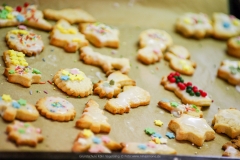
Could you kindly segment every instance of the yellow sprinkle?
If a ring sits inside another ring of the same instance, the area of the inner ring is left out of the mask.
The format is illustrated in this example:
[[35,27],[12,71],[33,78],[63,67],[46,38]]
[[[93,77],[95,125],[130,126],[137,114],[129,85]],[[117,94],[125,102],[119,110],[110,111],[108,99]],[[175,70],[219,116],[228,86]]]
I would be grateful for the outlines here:
[[75,79],[80,81],[84,79],[85,78],[81,75],[77,75],[75,78]]
[[65,70],[63,70],[62,73],[64,75],[69,75],[69,72]]
[[71,74],[70,73],[69,78],[70,80],[74,81],[75,80],[75,76]]
[[25,57],[25,54],[21,53],[23,52],[18,52],[17,55],[19,57]]
[[13,15],[9,13],[8,15],[7,13],[7,19],[13,19],[15,17]]
[[79,42],[80,44],[81,40],[78,38],[74,38],[73,37],[72,42]]
[[160,144],[161,142],[159,138],[155,138],[154,141],[156,144]]
[[189,18],[185,18],[184,21],[185,23],[190,24],[191,24],[191,20]]
[[87,138],[88,138],[93,135],[92,131],[88,129],[84,129],[83,131],[83,135]]
[[13,11],[13,8],[9,6],[5,6],[5,9],[10,12]]
[[19,65],[19,61],[14,59],[13,61],[12,59],[12,64],[15,65]]
[[24,30],[12,30],[11,33],[16,34],[20,33],[21,34],[28,34],[28,32]]
[[28,66],[28,63],[24,61],[20,61],[20,65],[24,66]]
[[164,125],[162,124],[164,123],[160,120],[156,120],[154,121],[155,125],[160,126]]
[[68,32],[71,34],[76,34],[77,33],[75,29],[71,28],[72,29],[68,29]]
[[184,65],[183,68],[183,70],[188,71],[190,70],[190,66],[188,65]]
[[240,21],[236,19],[235,19],[232,21],[235,26],[239,26],[240,25]]
[[10,95],[4,94],[3,93],[2,98],[4,101],[11,101],[12,100]]
[[8,50],[9,55],[12,56],[16,56],[16,52],[13,50]]

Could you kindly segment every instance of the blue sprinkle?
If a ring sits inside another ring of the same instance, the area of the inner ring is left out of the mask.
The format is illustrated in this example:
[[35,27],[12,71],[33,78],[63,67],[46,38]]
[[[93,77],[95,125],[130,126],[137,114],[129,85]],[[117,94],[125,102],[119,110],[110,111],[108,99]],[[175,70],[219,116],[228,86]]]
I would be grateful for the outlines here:
[[167,132],[166,135],[169,139],[174,139],[175,137],[175,135],[173,133],[169,132]]
[[226,22],[223,22],[223,27],[225,28],[229,28],[230,27],[230,23]]
[[15,108],[19,109],[20,108],[20,104],[17,102],[12,102],[12,106]]
[[96,137],[93,137],[92,141],[96,144],[97,144],[101,143],[101,139]]
[[26,21],[25,20],[24,16],[23,16],[19,14],[19,15],[16,16],[16,19],[20,22]]
[[61,76],[61,80],[67,81],[68,79],[69,81],[69,76],[68,76],[64,75],[66,76]]
[[139,144],[138,147],[139,149],[144,150],[148,147],[144,144]]
[[150,135],[156,138],[160,138],[158,139],[162,138],[161,134],[157,133],[153,133],[155,134]]

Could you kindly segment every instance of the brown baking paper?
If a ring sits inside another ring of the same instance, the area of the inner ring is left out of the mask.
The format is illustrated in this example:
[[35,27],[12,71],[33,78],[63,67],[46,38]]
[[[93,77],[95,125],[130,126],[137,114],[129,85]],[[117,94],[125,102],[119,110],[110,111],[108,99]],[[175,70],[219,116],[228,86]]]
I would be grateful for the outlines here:
[[[113,0],[60,0],[42,0],[40,1],[30,1],[30,3],[37,3],[42,10],[47,8],[60,9],[74,7],[80,7],[95,17],[97,21],[116,27],[120,30],[120,45],[119,49],[103,48],[96,48],[92,46],[94,50],[106,55],[114,57],[125,57],[130,59],[131,67],[129,77],[135,80],[137,85],[146,90],[151,94],[151,101],[149,105],[131,109],[130,112],[122,115],[114,115],[106,111],[104,111],[111,126],[111,131],[109,135],[112,139],[121,142],[148,142],[152,138],[143,132],[146,127],[152,127],[165,138],[169,121],[174,118],[169,112],[158,107],[157,103],[164,98],[180,101],[173,93],[164,89],[160,84],[161,78],[173,71],[169,68],[168,63],[164,60],[158,63],[151,65],[144,65],[136,60],[138,46],[139,34],[144,30],[153,28],[166,30],[172,37],[174,44],[181,45],[187,48],[191,54],[191,59],[197,63],[197,67],[193,76],[182,76],[186,81],[190,81],[204,90],[207,91],[214,101],[211,106],[203,110],[204,117],[210,125],[213,117],[217,112],[219,107],[222,109],[232,107],[239,108],[240,100],[240,93],[231,85],[223,80],[216,77],[217,70],[221,61],[226,59],[235,60],[239,60],[226,54],[226,41],[219,41],[212,38],[207,38],[202,40],[188,39],[174,32],[174,24],[178,16],[186,12],[203,12],[210,16],[215,12],[221,12],[228,13],[228,5],[226,0],[183,0],[179,1],[171,0]],[[17,147],[15,144],[7,140],[6,126],[11,123],[3,121],[0,117],[0,151],[58,151],[71,152],[71,148],[74,140],[80,130],[75,127],[75,123],[82,113],[86,102],[90,99],[94,99],[100,106],[103,109],[108,99],[101,99],[95,95],[91,95],[85,98],[81,98],[69,97],[55,86],[48,83],[44,84],[34,84],[29,88],[25,88],[17,84],[9,83],[4,75],[0,75],[0,95],[5,94],[10,94],[13,99],[17,99],[21,98],[25,99],[30,103],[35,104],[40,98],[48,96],[58,96],[66,99],[74,105],[77,113],[75,119],[69,122],[62,122],[52,121],[41,116],[32,124],[42,129],[42,133],[45,139],[35,148],[24,146]],[[104,73],[100,68],[93,66],[84,64],[79,58],[79,52],[73,53],[67,53],[61,48],[49,45],[49,33],[42,31],[33,29],[36,33],[41,35],[45,45],[44,51],[35,57],[25,57],[30,66],[37,68],[42,72],[42,82],[51,81],[54,75],[59,69],[70,68],[79,68],[96,83],[99,79],[98,73],[102,79],[107,79]],[[176,149],[178,155],[216,156],[222,156],[221,146],[225,143],[230,140],[227,136],[216,133],[215,141],[205,142],[203,146],[199,148],[186,141],[177,141],[174,139],[168,139],[168,145]],[[0,34],[2,43],[0,43],[1,54],[8,49],[4,38],[7,32],[17,27],[0,28]],[[5,1],[1,0],[1,3],[7,2],[10,6],[22,5],[25,1],[16,0],[14,1]],[[159,119],[164,123],[162,127],[155,126],[153,121]],[[4,72],[5,64],[1,58],[0,74]],[[54,20],[49,22],[55,24]]]

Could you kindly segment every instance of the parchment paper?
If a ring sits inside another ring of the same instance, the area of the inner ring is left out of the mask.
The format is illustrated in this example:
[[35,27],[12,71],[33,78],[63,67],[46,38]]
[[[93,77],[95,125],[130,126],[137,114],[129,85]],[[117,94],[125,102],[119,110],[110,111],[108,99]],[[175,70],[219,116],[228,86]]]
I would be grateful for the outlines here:
[[[197,68],[193,76],[182,76],[186,81],[190,81],[206,91],[213,98],[214,102],[209,108],[204,109],[204,118],[211,124],[213,117],[217,112],[219,108],[240,107],[240,95],[234,87],[223,80],[216,77],[217,70],[221,61],[225,59],[236,60],[238,59],[231,57],[226,54],[226,41],[220,41],[210,38],[199,40],[185,38],[174,32],[174,24],[178,16],[186,12],[202,12],[212,16],[212,12],[221,12],[228,13],[228,5],[226,0],[183,0],[179,1],[171,0],[93,0],[41,0],[29,2],[39,4],[39,9],[43,9],[47,8],[58,9],[74,7],[80,7],[92,15],[99,21],[118,28],[120,31],[120,45],[119,49],[103,48],[96,48],[92,46],[94,50],[106,55],[114,57],[124,57],[129,58],[131,65],[131,69],[128,75],[135,80],[137,85],[150,92],[151,96],[151,101],[149,105],[131,109],[129,113],[121,115],[114,115],[105,110],[105,114],[108,118],[111,125],[110,137],[119,142],[145,142],[150,141],[151,137],[144,133],[144,128],[151,127],[164,136],[168,130],[167,126],[172,117],[169,112],[158,107],[157,104],[163,98],[180,101],[172,92],[166,90],[160,85],[160,81],[163,76],[167,75],[172,71],[165,60],[155,64],[147,66],[142,64],[136,60],[138,46],[139,34],[144,30],[151,28],[161,29],[165,30],[172,36],[174,44],[182,45],[190,51],[191,55],[191,59],[197,63]],[[7,82],[6,77],[0,75],[0,95],[5,94],[9,94],[16,100],[20,98],[26,99],[30,103],[35,104],[41,98],[47,96],[58,96],[66,99],[74,105],[77,113],[75,119],[69,122],[62,122],[52,121],[41,116],[33,124],[42,129],[45,140],[34,148],[23,146],[18,147],[13,143],[8,141],[5,131],[6,127],[9,123],[4,121],[0,117],[0,151],[59,151],[70,152],[73,142],[79,131],[75,126],[75,122],[81,115],[86,102],[90,99],[94,99],[99,104],[102,110],[108,99],[100,99],[97,95],[92,95],[85,98],[79,98],[69,97],[55,86],[48,84],[34,84],[29,88],[25,88],[20,85]],[[26,59],[30,66],[37,68],[42,72],[42,81],[52,80],[53,75],[60,69],[67,68],[78,68],[91,78],[94,83],[100,79],[95,74],[99,72],[102,79],[106,79],[105,74],[100,68],[85,64],[79,60],[79,52],[73,53],[67,53],[61,48],[49,45],[49,33],[43,31],[32,29],[37,33],[41,35],[45,45],[44,51],[40,54],[34,57],[27,57]],[[205,143],[200,149],[186,141],[177,141],[174,139],[168,139],[168,145],[176,149],[178,155],[222,156],[221,146],[229,140],[228,136],[217,134],[215,140]],[[5,42],[5,34],[16,27],[0,28],[0,36],[1,40],[0,47],[0,56],[8,48]],[[25,1],[16,0],[6,1],[0,0],[1,3],[7,2],[10,6],[22,5]],[[162,120],[165,124],[161,127],[153,125],[156,119]],[[5,65],[2,59],[0,59],[0,73],[4,73]],[[117,54],[111,54],[114,49]],[[56,24],[52,20],[51,24]],[[46,90],[48,94],[42,92]],[[42,91],[38,94],[36,91]]]

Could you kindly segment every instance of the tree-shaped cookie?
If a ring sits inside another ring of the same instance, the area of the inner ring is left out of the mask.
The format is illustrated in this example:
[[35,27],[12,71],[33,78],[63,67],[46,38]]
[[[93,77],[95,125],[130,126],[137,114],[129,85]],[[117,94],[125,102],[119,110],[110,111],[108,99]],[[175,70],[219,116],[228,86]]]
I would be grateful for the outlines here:
[[88,45],[88,41],[86,40],[84,35],[80,33],[76,27],[70,25],[69,22],[63,19],[62,19],[60,20],[59,20],[53,28],[53,29],[50,34],[50,44],[58,47],[65,48],[63,49],[67,52],[75,52],[80,48]]
[[91,79],[86,76],[83,72],[76,68],[70,68],[72,69],[65,68],[67,69],[63,69],[59,70],[55,75],[54,74],[53,81],[56,85],[59,88],[64,92],[71,96],[80,97],[85,97],[91,94],[92,94],[92,90],[93,86]]
[[168,51],[164,56],[165,59],[169,61],[169,66],[174,70],[182,74],[189,75],[189,76],[193,74],[195,70],[196,64],[196,63],[189,60],[190,55],[186,48],[182,46],[174,45],[175,46],[171,46]]
[[195,86],[190,82],[184,82],[183,78],[181,76],[178,72],[173,72],[168,75],[169,76],[164,76],[161,81],[161,83],[164,87],[166,89],[174,92],[176,96],[180,98],[183,104],[193,104],[199,106],[210,106],[212,102],[212,101],[207,94],[207,93],[196,86]]
[[76,127],[83,129],[90,129],[92,132],[97,133],[103,132],[108,133],[109,133],[111,129],[110,125],[107,121],[108,119],[104,114],[103,110],[99,108],[99,104],[93,100],[91,99],[86,103],[85,108],[83,112],[81,117],[76,122]]
[[180,118],[176,118],[171,120],[168,125],[168,128],[175,132],[176,136],[176,140],[187,140],[198,146],[202,146],[204,142],[205,141],[209,141],[214,139],[215,138],[215,134],[214,130],[210,127],[205,119],[192,116],[185,114],[183,114]]
[[121,144],[114,141],[107,136],[95,136],[94,133],[87,129],[83,129],[85,130],[80,131],[73,145],[72,150],[74,152],[81,152],[100,153],[111,153],[111,151],[115,151],[123,149],[122,148]]
[[129,142],[127,143],[122,143],[123,147],[122,151],[121,151],[122,153],[133,154],[154,154],[169,155],[176,154],[176,150],[172,148],[165,144],[155,144],[154,142],[142,143],[133,142]]
[[228,135],[229,137],[234,138],[235,138],[240,135],[240,125],[239,127],[240,119],[240,111],[236,109],[231,108],[229,109],[220,109],[216,115],[215,113],[214,119],[212,121],[213,126],[214,130],[218,133],[223,133]]
[[123,88],[123,92],[122,92],[115,98],[108,100],[105,106],[105,109],[114,114],[119,114],[128,113],[130,110],[130,108],[135,108],[139,106],[141,106],[148,105],[150,102],[150,93],[141,88],[137,86],[126,86]]
[[193,115],[191,116],[193,116],[202,118],[203,116],[203,112],[201,111],[201,107],[191,104],[182,104],[175,101],[169,101],[164,99],[164,100],[159,101],[158,104],[160,107],[165,109],[172,113],[174,115],[178,117],[179,117],[183,114]]
[[110,98],[115,97],[121,92],[121,88],[124,86],[135,86],[136,84],[136,82],[127,76],[128,75],[123,74],[119,71],[114,71],[116,72],[111,73],[108,77],[106,81],[100,80],[98,83],[94,84],[93,89],[94,87],[94,93],[100,95],[98,96],[102,98],[105,97]]
[[114,70],[118,70],[122,72],[123,73],[127,74],[129,72],[130,68],[130,64],[129,59],[125,58],[112,58],[114,57],[104,55],[94,51],[92,51],[94,50],[90,47],[87,46],[80,49],[80,58],[84,63],[101,67],[105,73],[109,74],[110,73],[114,71]]
[[15,142],[18,145],[27,145],[33,147],[35,147],[38,143],[43,141],[44,138],[43,137],[41,134],[41,129],[39,128],[34,127],[32,124],[24,122],[16,121],[14,121],[14,123],[8,125],[6,131],[8,135],[8,139]]
[[237,85],[240,83],[240,61],[235,61],[225,60],[221,62],[221,66],[219,67],[217,75],[221,78],[227,80],[230,84]]
[[44,47],[43,40],[42,42],[41,36],[36,34],[31,31],[16,29],[8,32],[6,36],[6,40],[9,47],[9,48],[17,51],[22,52],[28,56],[36,55],[42,52],[42,51]]
[[200,13],[192,13],[188,12],[190,13],[185,13],[185,14],[180,16],[177,20],[177,21],[175,25],[176,31],[186,37],[193,37],[199,39],[212,35],[213,30],[211,22],[209,18],[206,14]]
[[57,121],[63,122],[63,121],[67,122],[74,119],[76,114],[74,106],[68,101],[62,98],[58,97],[45,97],[39,99],[36,104],[36,107],[41,115],[47,117],[45,118],[51,119]]
[[22,85],[25,87],[30,87],[32,83],[39,83],[41,79],[41,72],[38,70],[29,66],[24,57],[26,56],[21,52],[19,52],[12,50],[8,50],[3,53],[3,59],[6,65],[5,72],[4,70],[4,75],[6,76],[8,81],[12,83],[17,83]]
[[0,27],[16,26],[20,24],[23,24],[31,27],[48,31],[52,29],[52,25],[44,19],[43,20],[43,15],[42,11],[38,10],[36,5],[30,5],[27,3],[25,3],[23,7],[19,6],[18,6],[14,8],[10,6],[2,6],[2,8],[0,12]]
[[115,28],[109,26],[103,23],[95,22],[97,23],[80,23],[79,26],[80,31],[85,35],[87,40],[97,47],[107,47],[118,48],[119,46],[119,30]]
[[16,119],[18,119],[24,121],[35,121],[39,116],[39,114],[34,105],[28,104],[26,100],[22,99],[17,100],[17,101],[12,99],[10,95],[4,94],[0,97],[0,109],[2,118],[7,121],[12,121]]
[[213,37],[217,38],[218,39],[228,39],[232,37],[237,36],[240,34],[240,20],[234,16],[232,15],[228,15],[224,13],[214,13],[213,16]]
[[163,30],[153,29],[149,29],[144,31],[140,34],[139,43],[140,48],[138,51],[137,55],[137,59],[143,63],[149,65],[147,64],[152,64],[158,62],[159,62],[163,55],[162,56],[162,52],[166,50],[171,44],[172,46],[172,39],[170,35],[165,31]]

